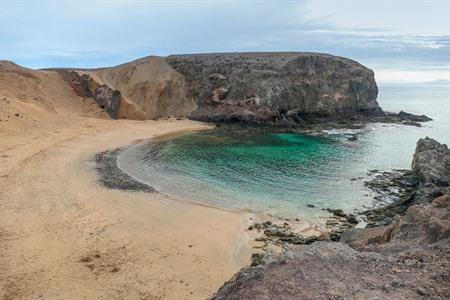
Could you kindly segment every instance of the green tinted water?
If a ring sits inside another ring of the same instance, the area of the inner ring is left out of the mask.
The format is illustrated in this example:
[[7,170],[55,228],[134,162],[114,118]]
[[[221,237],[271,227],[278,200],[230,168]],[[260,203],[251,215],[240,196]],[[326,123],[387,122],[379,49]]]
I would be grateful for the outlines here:
[[[157,140],[132,147],[119,156],[119,166],[137,179],[150,184],[159,190],[195,200],[224,207],[257,211],[268,211],[278,214],[292,216],[314,217],[322,213],[321,208],[329,207],[340,208],[349,211],[374,205],[373,194],[363,186],[363,180],[351,180],[360,177],[367,177],[367,172],[373,169],[388,170],[392,168],[409,168],[417,139],[428,135],[446,143],[450,142],[450,105],[450,87],[424,87],[387,86],[381,88],[379,101],[386,110],[397,111],[401,109],[417,113],[425,113],[436,120],[420,128],[397,125],[374,124],[358,132],[359,140],[351,143],[346,139],[356,131],[344,130],[329,131],[322,136],[315,136],[291,133],[270,133],[248,134],[213,131],[191,133],[174,138]],[[313,204],[317,208],[310,208],[306,204]]]

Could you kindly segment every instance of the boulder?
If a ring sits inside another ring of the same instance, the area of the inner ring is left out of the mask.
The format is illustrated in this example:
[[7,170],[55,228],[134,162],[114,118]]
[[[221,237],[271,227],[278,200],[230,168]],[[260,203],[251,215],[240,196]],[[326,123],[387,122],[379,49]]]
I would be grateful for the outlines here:
[[412,169],[418,176],[420,187],[427,187],[434,186],[440,188],[446,188],[450,186],[450,151],[446,144],[441,144],[435,140],[428,137],[418,140],[412,163]]

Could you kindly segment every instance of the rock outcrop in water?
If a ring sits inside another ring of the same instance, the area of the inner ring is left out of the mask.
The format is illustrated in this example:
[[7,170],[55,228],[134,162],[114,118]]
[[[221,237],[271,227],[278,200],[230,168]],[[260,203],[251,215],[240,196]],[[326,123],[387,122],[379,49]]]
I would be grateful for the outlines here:
[[339,242],[318,242],[279,254],[267,254],[258,266],[242,269],[214,295],[212,299],[450,299],[450,289],[450,151],[446,145],[442,145],[429,137],[418,141],[412,165],[413,171],[420,180],[408,203],[403,203],[407,209],[405,213],[398,216],[387,226],[359,229],[354,228],[346,231]]

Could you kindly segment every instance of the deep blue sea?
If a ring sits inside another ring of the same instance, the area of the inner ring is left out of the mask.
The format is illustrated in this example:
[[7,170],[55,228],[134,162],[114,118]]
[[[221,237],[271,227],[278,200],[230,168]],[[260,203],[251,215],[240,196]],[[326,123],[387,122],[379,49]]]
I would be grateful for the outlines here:
[[[330,207],[343,209],[348,212],[376,206],[373,193],[365,187],[362,180],[351,180],[355,178],[367,178],[369,169],[385,170],[409,168],[417,140],[426,136],[432,137],[443,143],[450,144],[450,86],[428,85],[381,85],[378,100],[384,111],[398,112],[402,110],[417,114],[425,114],[435,120],[424,124],[422,128],[392,124],[372,124],[361,130],[330,130],[319,136],[290,133],[232,134],[219,131],[206,131],[191,133],[171,138],[164,138],[133,146],[124,151],[118,158],[119,167],[140,181],[147,183],[165,193],[226,208],[265,212],[286,216],[316,217],[322,214],[322,208]],[[359,137],[356,142],[347,141],[348,137],[357,132]],[[317,208],[309,208],[306,204],[313,204]]]

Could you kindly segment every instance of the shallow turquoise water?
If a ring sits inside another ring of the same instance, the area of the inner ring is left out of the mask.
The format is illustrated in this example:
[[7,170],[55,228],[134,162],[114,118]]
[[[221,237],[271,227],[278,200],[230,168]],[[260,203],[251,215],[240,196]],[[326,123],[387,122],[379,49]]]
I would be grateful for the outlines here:
[[[138,180],[148,183],[161,191],[223,207],[259,211],[267,211],[285,216],[316,217],[322,213],[321,208],[330,207],[341,208],[347,211],[357,210],[374,205],[373,194],[363,186],[363,180],[350,180],[356,177],[367,177],[367,171],[374,169],[387,170],[397,168],[409,168],[416,142],[420,137],[431,136],[445,143],[450,143],[450,87],[442,86],[381,86],[379,102],[386,111],[397,111],[402,110],[429,115],[436,120],[420,128],[399,125],[373,124],[358,132],[360,140],[348,143],[347,137],[356,131],[346,130],[328,131],[321,136],[287,133],[262,133],[256,134],[228,133],[217,131],[197,132],[170,139],[164,139],[133,146],[119,156],[119,166]],[[317,208],[309,208],[306,204],[313,204]]]

